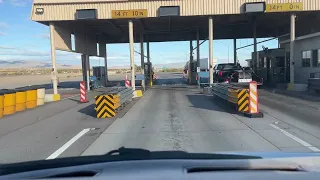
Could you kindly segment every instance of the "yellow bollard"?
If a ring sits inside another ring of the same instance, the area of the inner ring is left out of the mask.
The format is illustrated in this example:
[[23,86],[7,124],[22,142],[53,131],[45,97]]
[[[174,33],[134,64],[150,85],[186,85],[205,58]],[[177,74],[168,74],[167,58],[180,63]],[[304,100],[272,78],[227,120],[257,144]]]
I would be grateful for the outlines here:
[[4,117],[3,116],[4,104],[4,95],[0,90],[0,118]]
[[16,112],[18,112],[26,110],[26,88],[17,88],[16,91]]
[[37,89],[33,87],[29,87],[27,91],[26,92],[27,95],[26,104],[27,109],[31,109],[37,107]]
[[150,87],[154,86],[153,85],[153,77],[151,73],[150,75]]
[[16,95],[14,90],[5,90],[4,97],[4,99],[3,103],[4,101],[3,115],[10,115],[15,113],[16,111],[16,106],[15,108],[16,102]]

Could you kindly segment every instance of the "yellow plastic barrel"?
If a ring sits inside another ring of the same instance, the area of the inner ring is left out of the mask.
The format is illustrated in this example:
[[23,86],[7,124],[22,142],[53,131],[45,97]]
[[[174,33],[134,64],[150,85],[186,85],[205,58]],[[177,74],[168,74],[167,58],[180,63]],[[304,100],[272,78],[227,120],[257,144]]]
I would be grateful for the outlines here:
[[29,86],[26,92],[27,96],[26,97],[26,105],[27,109],[31,109],[37,107],[37,89],[35,87],[31,86]]
[[16,89],[16,112],[18,112],[26,110],[26,95],[27,97],[26,90],[28,90],[24,87],[20,88],[16,88],[15,91]]
[[0,90],[0,118],[4,117],[3,116],[4,106],[4,96],[3,91]]
[[3,103],[4,101],[3,115],[10,115],[15,113],[16,111],[16,106],[15,108],[16,102],[16,95],[14,90],[4,90],[4,98]]
[[43,87],[39,87],[41,86],[37,87],[37,106],[44,105],[45,99],[45,88]]

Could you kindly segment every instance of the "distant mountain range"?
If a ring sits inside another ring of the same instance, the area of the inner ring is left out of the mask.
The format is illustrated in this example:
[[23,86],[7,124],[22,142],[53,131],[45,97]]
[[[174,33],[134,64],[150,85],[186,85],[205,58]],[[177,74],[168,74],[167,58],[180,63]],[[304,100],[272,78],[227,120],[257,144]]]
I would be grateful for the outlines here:
[[[52,67],[52,63],[41,62],[37,61],[10,61],[0,60],[0,69],[10,69],[27,68],[50,68]],[[58,68],[65,68],[63,69],[70,68],[81,68],[80,66],[65,64],[59,64],[58,62],[57,67]]]
[[[43,62],[35,61],[18,61],[20,60],[12,61],[0,60],[0,69],[6,69],[31,68],[50,68],[52,67],[52,63]],[[176,63],[158,64],[154,64],[152,65],[156,68],[164,68],[162,67],[171,68],[183,68],[185,64],[185,62],[178,62]],[[58,62],[57,67],[57,68],[61,68],[66,69],[71,68],[69,69],[80,68],[82,67],[80,65],[60,64]],[[123,69],[130,68],[130,67],[129,63],[128,65],[118,66],[114,66],[110,65],[107,67],[114,69]],[[139,65],[141,64],[136,64]]]

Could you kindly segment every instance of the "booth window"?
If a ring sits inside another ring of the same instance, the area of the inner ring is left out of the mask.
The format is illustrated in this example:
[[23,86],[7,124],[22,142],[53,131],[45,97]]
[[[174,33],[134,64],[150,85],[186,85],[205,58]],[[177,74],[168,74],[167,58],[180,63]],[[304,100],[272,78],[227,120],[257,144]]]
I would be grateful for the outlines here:
[[310,67],[311,65],[311,51],[303,51],[302,54],[302,67]]
[[313,51],[312,60],[312,66],[315,67],[320,67],[320,49],[316,50]]

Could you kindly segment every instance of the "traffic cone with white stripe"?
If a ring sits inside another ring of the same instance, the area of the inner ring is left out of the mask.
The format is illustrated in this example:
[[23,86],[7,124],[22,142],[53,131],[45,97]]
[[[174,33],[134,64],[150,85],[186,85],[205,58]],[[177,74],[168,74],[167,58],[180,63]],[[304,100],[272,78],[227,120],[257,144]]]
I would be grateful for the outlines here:
[[258,118],[263,117],[263,113],[261,112],[260,112],[259,108],[258,91],[257,86],[257,82],[253,81],[251,81],[249,85],[249,112],[244,114],[246,115],[245,116],[252,118]]

